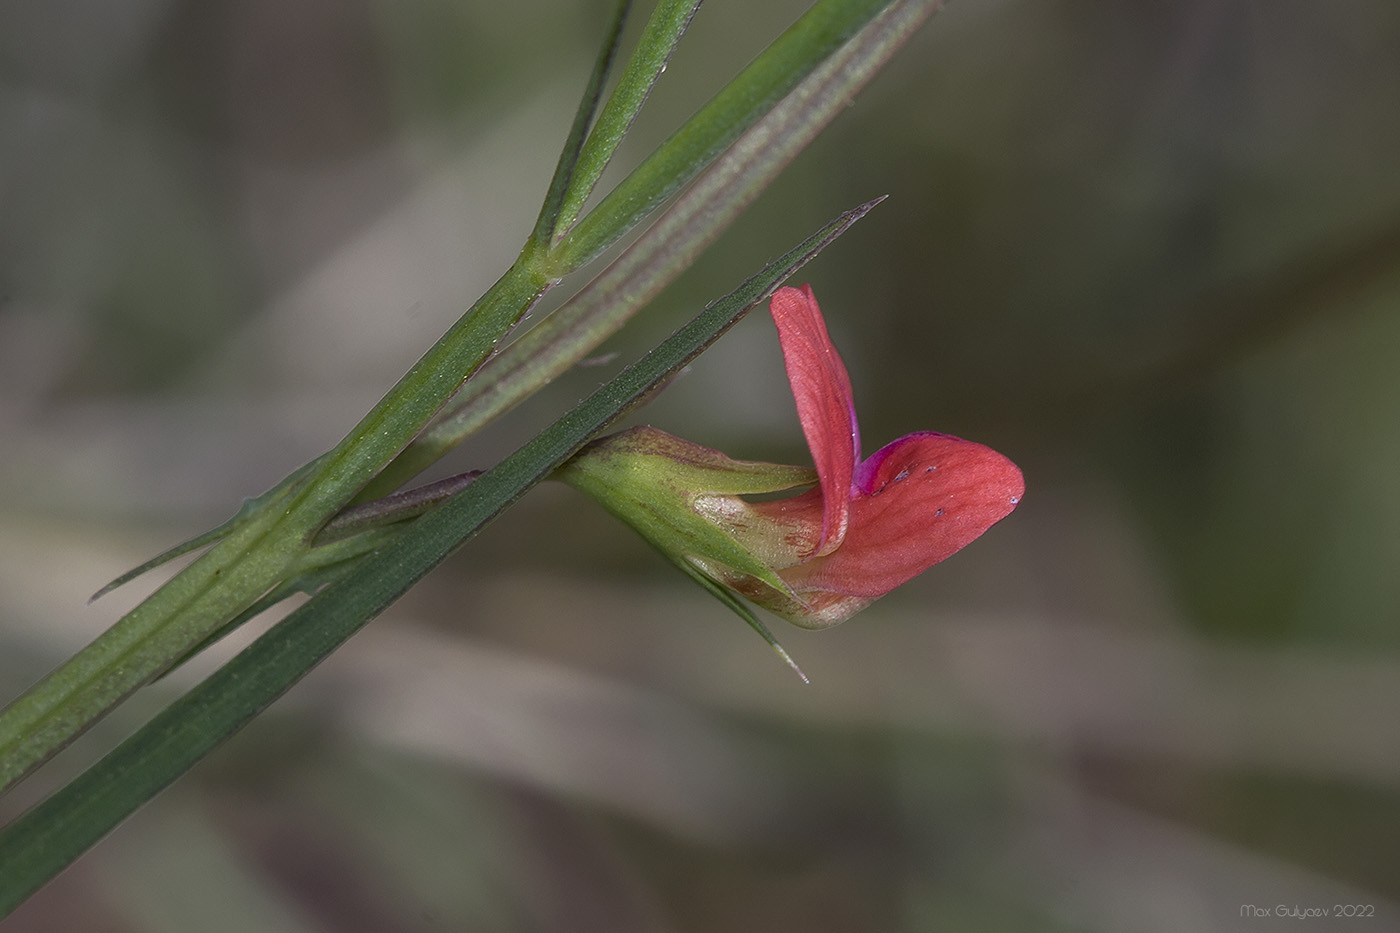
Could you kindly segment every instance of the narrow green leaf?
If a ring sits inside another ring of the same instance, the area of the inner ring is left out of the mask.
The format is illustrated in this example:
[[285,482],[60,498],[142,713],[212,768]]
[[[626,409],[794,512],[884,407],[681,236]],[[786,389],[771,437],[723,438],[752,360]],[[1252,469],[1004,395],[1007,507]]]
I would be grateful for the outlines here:
[[168,549],[118,577],[107,584],[90,597],[89,602],[93,602],[151,570],[179,557],[217,542],[225,538],[268,502],[311,473],[322,460],[318,458],[300,467],[262,495],[245,500],[237,512],[228,520],[216,527]]
[[166,549],[148,560],[115,578],[89,597],[89,603],[94,602],[148,572],[182,556],[205,547],[225,538],[249,513],[249,507],[255,500],[245,500],[244,506],[232,517],[219,526]]
[[574,185],[575,169],[615,56],[623,29],[631,6],[630,0],[620,0],[608,32],[577,110],[530,240],[536,248],[548,248],[560,224],[560,211]]
[[696,177],[706,166],[844,42],[888,5],[891,0],[820,0],[630,174],[575,226],[551,255],[552,264],[561,275],[583,266],[632,228],[661,203]]
[[319,593],[81,775],[0,831],[0,917],[4,916],[119,823],[272,702],[440,562],[580,448],[694,358],[795,271],[873,207],[873,201],[841,216],[714,304],[505,460],[406,529],[404,534]]
[[594,351],[693,262],[849,102],[906,40],[943,5],[943,0],[897,0],[815,70],[723,154],[634,243],[566,303],[487,362],[442,411],[439,418],[370,483],[367,494],[384,495],[403,484],[485,426]]
[[581,209],[667,64],[702,0],[660,0],[650,17],[637,46],[582,148],[554,230],[561,234],[573,225]]

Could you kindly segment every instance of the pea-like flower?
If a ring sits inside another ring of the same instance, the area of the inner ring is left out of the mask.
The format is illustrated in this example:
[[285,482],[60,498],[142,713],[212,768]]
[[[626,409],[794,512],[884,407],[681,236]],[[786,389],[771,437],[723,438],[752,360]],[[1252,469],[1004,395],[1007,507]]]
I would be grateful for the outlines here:
[[[561,477],[594,497],[701,584],[734,606],[731,591],[803,628],[824,628],[845,620],[869,603],[966,546],[1015,508],[1025,490],[1021,472],[1009,459],[983,445],[935,432],[908,433],[863,460],[850,380],[809,286],[778,289],[770,303],[800,421],[817,470],[733,460],[721,453],[644,426],[605,438],[587,447],[561,471]],[[817,487],[793,497],[751,502],[745,496],[807,486],[815,480]]]

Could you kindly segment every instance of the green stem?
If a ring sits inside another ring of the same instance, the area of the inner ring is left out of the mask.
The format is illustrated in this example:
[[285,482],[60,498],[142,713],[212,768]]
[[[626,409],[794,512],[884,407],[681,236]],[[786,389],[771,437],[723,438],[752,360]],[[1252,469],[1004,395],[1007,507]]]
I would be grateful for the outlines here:
[[547,251],[561,225],[560,212],[576,186],[575,179],[580,154],[590,136],[588,132],[613,61],[631,5],[630,0],[622,0],[618,4],[606,39],[602,47],[576,113],[526,250],[530,254]]
[[622,72],[576,162],[572,183],[560,209],[555,231],[567,230],[574,224],[580,211],[666,66],[702,0],[660,0],[650,17],[636,48]]

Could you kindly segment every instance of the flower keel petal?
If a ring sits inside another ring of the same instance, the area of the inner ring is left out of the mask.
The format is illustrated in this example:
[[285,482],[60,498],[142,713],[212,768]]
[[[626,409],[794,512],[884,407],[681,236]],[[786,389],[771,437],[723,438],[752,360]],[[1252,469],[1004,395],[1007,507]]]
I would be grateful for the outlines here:
[[799,595],[816,605],[824,594],[871,599],[881,596],[969,544],[1016,507],[1025,489],[1021,472],[1009,459],[984,445],[929,431],[904,436],[881,449],[859,468],[859,491],[852,501],[849,527],[841,547],[833,553],[782,571],[781,575]]

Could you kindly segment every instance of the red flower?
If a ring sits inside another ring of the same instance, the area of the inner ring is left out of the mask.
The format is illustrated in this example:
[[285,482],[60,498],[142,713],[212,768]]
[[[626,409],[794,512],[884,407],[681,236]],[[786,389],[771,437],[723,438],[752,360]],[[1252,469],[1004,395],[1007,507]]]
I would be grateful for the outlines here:
[[770,302],[800,420],[817,469],[820,487],[793,498],[747,504],[758,516],[784,528],[799,557],[797,563],[775,570],[807,608],[801,619],[782,613],[796,623],[813,628],[834,624],[972,542],[1016,507],[1025,490],[1021,472],[1010,460],[988,447],[938,432],[918,432],[899,437],[863,461],[849,377],[833,344],[810,286],[779,289]]
[[[802,426],[817,470],[734,460],[722,453],[648,427],[635,428],[592,442],[559,471],[558,477],[584,491],[629,524],[686,573],[737,610],[771,642],[768,632],[726,589],[800,626],[819,629],[841,622],[882,595],[964,547],[1015,508],[1023,492],[1022,474],[1012,462],[989,448],[945,434],[924,431],[903,436],[862,461],[849,376],[831,341],[810,287],[779,289],[770,302]],[[813,484],[817,488],[790,498],[758,502],[744,498]]]

